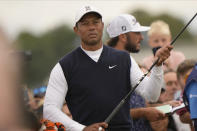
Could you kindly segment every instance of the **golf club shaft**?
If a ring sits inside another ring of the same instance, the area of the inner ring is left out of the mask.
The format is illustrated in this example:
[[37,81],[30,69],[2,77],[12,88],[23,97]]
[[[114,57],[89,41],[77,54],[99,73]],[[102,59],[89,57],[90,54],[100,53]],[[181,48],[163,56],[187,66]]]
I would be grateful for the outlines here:
[[[121,101],[114,109],[111,113],[105,120],[106,123],[109,123],[111,120],[120,109],[123,105],[125,102],[129,97],[135,90],[138,86],[148,74],[149,72],[150,74],[150,72],[154,66],[158,63],[159,59],[159,57],[152,65],[148,70],[147,73],[146,72],[132,89],[131,87],[131,90],[129,92]],[[180,32],[179,34],[178,32],[178,34],[170,44],[173,45],[173,44],[184,31],[193,20],[197,15],[197,12],[192,18]]]

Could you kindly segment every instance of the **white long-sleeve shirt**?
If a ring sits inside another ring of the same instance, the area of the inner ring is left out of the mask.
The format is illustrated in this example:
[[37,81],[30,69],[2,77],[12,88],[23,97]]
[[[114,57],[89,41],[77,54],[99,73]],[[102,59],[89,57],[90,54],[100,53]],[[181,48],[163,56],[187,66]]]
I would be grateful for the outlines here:
[[[43,113],[45,118],[52,121],[59,122],[60,122],[65,125],[66,129],[69,131],[82,131],[85,126],[71,119],[64,113],[61,110],[68,90],[68,86],[62,69],[59,63],[57,63],[53,69],[50,75],[48,86],[45,98],[44,107],[44,111]],[[162,83],[163,75],[162,67],[160,65],[159,67],[155,66],[152,70],[150,77],[146,77],[140,84],[136,89],[136,91],[140,93],[145,99],[152,102],[157,101],[160,95],[161,87]],[[132,88],[139,80],[142,77],[143,73],[137,64],[135,60],[134,60],[131,55],[130,59],[131,59],[130,79],[132,86],[131,84]],[[98,61],[100,56],[103,49],[103,48],[98,49],[100,50],[93,51],[89,51],[82,49],[90,58],[97,62]]]

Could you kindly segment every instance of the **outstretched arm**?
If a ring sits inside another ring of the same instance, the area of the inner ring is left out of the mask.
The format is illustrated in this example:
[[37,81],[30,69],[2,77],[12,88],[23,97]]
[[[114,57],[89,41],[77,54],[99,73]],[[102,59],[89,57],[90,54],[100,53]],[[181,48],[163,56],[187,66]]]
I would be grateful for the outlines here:
[[[163,77],[163,73],[162,66],[155,66],[152,70],[151,75],[144,78],[144,79],[139,85],[136,89],[136,91],[148,101],[151,102],[156,102],[158,99],[160,95],[161,89],[163,82],[162,83]],[[131,56],[131,66],[130,73],[131,85],[132,87],[136,85],[136,84],[143,75],[144,74],[139,67],[134,59]]]
[[[170,55],[170,51],[173,47],[170,45],[166,45],[158,50],[155,57],[155,61],[158,58],[160,58],[156,66],[154,66],[149,77],[145,77],[144,79],[137,88],[137,92],[139,92],[147,101],[152,102],[156,102],[160,96],[161,88],[163,85],[163,75],[162,64]],[[133,58],[131,56],[131,68],[130,73],[131,83],[133,87],[139,80],[143,75],[143,72],[142,72],[137,64]]]

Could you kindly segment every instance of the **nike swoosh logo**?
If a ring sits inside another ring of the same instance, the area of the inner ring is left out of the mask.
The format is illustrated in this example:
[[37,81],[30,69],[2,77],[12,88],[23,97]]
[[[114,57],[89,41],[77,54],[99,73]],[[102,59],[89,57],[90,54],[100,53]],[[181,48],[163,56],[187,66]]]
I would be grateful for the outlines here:
[[111,69],[117,66],[118,65],[112,65],[114,66],[109,66],[109,69]]

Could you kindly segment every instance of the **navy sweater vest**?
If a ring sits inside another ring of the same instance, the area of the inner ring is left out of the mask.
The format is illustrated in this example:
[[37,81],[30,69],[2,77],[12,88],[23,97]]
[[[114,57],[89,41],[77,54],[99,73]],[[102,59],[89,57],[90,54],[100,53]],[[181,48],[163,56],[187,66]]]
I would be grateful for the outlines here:
[[[69,54],[63,57],[59,62],[63,70],[66,79],[68,84],[68,91],[66,97],[66,101],[70,110],[74,120],[78,122],[87,126],[88,125],[99,122],[103,122],[117,105],[130,90],[131,86],[130,81],[130,71],[131,63],[129,54],[125,52],[116,50],[110,47],[103,46],[103,50],[99,59],[97,63],[93,60],[79,47],[73,51]],[[109,131],[130,131],[131,124],[130,113],[130,107],[128,99],[124,105],[111,121],[109,124]]]

